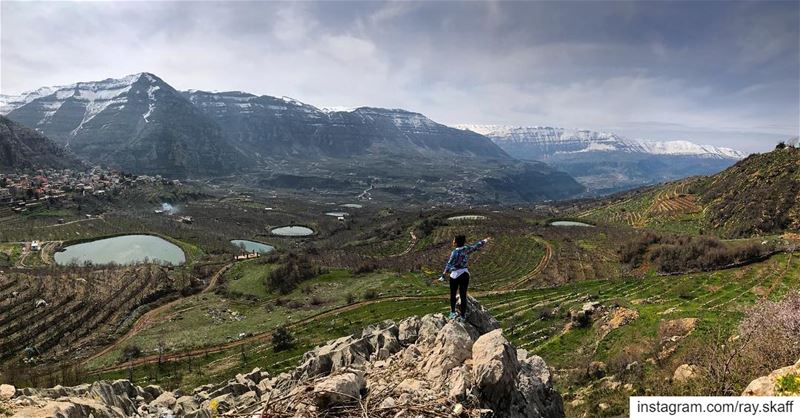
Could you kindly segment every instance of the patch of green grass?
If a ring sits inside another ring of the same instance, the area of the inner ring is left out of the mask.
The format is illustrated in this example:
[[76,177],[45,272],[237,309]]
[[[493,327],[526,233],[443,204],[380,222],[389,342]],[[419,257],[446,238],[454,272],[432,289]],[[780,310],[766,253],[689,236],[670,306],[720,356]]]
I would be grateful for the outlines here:
[[225,275],[228,291],[237,294],[254,296],[260,299],[268,299],[271,295],[265,285],[265,280],[269,273],[273,269],[273,265],[260,263],[255,260],[249,260],[244,262],[240,262],[233,266]]

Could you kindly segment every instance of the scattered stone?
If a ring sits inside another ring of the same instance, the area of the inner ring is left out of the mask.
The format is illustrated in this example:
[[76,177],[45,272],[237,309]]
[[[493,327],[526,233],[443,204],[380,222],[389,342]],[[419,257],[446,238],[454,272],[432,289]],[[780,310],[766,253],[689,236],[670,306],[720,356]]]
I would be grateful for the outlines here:
[[673,375],[673,379],[672,379],[674,383],[683,384],[695,379],[699,376],[699,369],[696,365],[682,364],[676,368]]
[[598,361],[593,361],[588,365],[587,373],[590,378],[596,379],[600,379],[606,376],[607,370],[607,366],[604,362]]
[[16,390],[17,389],[13,386],[8,384],[4,384],[0,385],[0,400],[8,400],[14,397]]

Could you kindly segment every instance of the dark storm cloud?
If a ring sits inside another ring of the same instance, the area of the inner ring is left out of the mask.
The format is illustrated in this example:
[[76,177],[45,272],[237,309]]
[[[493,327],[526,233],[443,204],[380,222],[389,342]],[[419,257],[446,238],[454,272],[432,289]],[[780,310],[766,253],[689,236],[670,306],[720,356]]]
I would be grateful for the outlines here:
[[688,139],[755,150],[769,147],[776,138],[797,134],[800,95],[799,10],[798,2],[620,2],[292,2],[235,2],[19,3],[4,1],[0,6],[2,13],[1,89],[7,94],[41,86],[151,71],[178,88],[233,89],[280,96],[285,94],[319,106],[354,106],[363,104],[414,109],[443,122],[540,124],[609,129],[654,139]]

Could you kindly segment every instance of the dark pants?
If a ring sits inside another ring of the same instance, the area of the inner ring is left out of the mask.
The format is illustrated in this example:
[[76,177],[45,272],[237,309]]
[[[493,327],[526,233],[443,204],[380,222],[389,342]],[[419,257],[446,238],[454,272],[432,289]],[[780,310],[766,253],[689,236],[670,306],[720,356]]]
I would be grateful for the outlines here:
[[467,292],[470,276],[468,272],[460,274],[456,279],[450,278],[450,296],[451,312],[456,312],[456,295],[458,290],[460,297],[460,309],[462,317],[466,317],[467,305]]

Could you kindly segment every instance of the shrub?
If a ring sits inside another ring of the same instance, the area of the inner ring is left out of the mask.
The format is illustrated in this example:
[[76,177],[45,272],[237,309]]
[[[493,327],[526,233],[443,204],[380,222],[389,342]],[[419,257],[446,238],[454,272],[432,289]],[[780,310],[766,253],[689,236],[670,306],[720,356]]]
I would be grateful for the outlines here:
[[293,334],[289,330],[286,326],[279,326],[274,332],[272,336],[272,340],[273,350],[276,352],[284,351],[290,349],[294,346],[295,342]]
[[366,262],[361,264],[356,268],[354,272],[355,274],[359,274],[370,273],[375,271],[378,269],[378,265],[376,263],[372,262]]
[[367,289],[364,293],[364,298],[365,300],[369,300],[377,298],[378,295],[376,290],[374,289]]
[[323,273],[323,269],[318,267],[313,264],[308,257],[291,252],[280,258],[282,263],[270,271],[266,278],[265,284],[269,289],[277,291],[282,294],[286,294],[292,291],[302,282]]
[[[726,395],[739,394],[753,379],[770,373],[774,370],[795,363],[800,356],[800,341],[797,337],[800,333],[800,292],[794,291],[778,302],[763,301],[747,311],[745,318],[739,325],[735,336],[729,337],[719,331],[713,341],[703,340],[687,355],[703,369],[707,379],[705,394]],[[778,390],[792,390],[794,382],[787,381],[779,384]]]
[[127,345],[123,348],[122,357],[122,361],[129,361],[136,358],[141,357],[142,352],[139,346],[133,345]]

